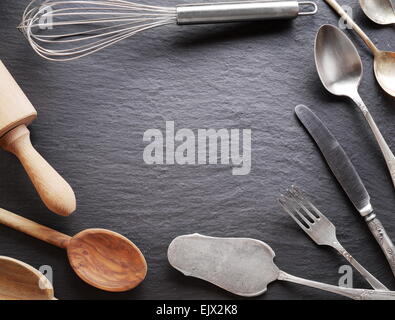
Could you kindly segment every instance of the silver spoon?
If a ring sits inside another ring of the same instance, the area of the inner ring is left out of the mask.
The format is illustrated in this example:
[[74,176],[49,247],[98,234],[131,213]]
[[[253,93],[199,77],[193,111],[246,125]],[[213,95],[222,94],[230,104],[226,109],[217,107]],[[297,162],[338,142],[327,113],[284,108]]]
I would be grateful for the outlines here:
[[[374,56],[374,70],[376,78],[382,89],[386,91],[390,95],[395,97],[395,52],[386,51],[382,51],[378,49],[375,45],[363,31],[352,19],[335,0],[324,0],[342,17],[343,17],[352,28],[362,39],[370,49]],[[367,0],[372,1],[374,0]]]
[[269,284],[276,280],[287,281],[330,292],[358,300],[395,300],[395,291],[390,291],[355,289],[339,287],[305,279],[293,276],[279,269],[274,262],[275,253],[267,244],[258,240],[243,238],[219,238],[209,237],[197,234],[176,237],[170,245],[168,251],[168,258],[171,265],[176,269],[188,276],[196,277],[214,284],[234,294],[246,297],[253,297],[265,293]]
[[395,10],[391,0],[359,0],[361,8],[369,19],[378,24],[384,25],[395,24]]
[[349,38],[339,29],[330,25],[324,25],[319,30],[316,37],[315,46],[315,58],[317,70],[320,78],[326,89],[333,94],[339,96],[346,96],[352,99],[362,112],[367,120],[380,147],[391,175],[392,180],[395,187],[395,157],[385,140],[358,92],[358,88],[363,74],[363,68],[361,59],[355,47]]

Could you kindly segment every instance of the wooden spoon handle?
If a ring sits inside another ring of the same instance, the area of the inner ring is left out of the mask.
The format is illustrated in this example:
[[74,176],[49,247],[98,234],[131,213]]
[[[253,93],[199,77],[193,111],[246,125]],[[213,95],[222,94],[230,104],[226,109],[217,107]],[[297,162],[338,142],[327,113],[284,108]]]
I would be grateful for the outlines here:
[[34,185],[42,200],[49,209],[55,213],[64,216],[70,215],[76,208],[76,200],[74,192],[70,186],[59,174],[33,147],[30,140],[30,133],[28,129],[25,125],[20,125],[9,132],[0,139],[0,146],[4,149],[12,153],[18,157]]
[[379,52],[378,48],[375,45],[370,39],[367,35],[355,22],[346,12],[339,4],[336,0],[325,0],[339,15],[347,21],[347,22],[352,28],[362,39],[370,49],[373,53],[376,56]]
[[61,248],[66,249],[71,238],[71,237],[44,226],[10,212],[6,210],[0,208],[0,223],[14,229],[22,232],[36,238]]

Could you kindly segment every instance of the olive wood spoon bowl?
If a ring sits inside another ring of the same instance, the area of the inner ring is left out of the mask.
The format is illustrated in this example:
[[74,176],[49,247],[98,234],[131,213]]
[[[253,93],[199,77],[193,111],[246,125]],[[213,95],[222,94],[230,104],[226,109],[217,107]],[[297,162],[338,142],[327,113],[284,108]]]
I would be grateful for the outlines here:
[[0,223],[53,245],[67,250],[68,258],[71,266],[78,276],[87,283],[95,287],[106,291],[115,292],[121,292],[130,290],[136,287],[144,280],[147,273],[147,264],[143,255],[136,245],[120,234],[104,229],[88,229],[83,231],[72,237],[66,235],[0,208]]
[[51,283],[42,273],[31,266],[18,260],[8,257],[0,256],[0,300],[57,300],[54,296],[54,291]]

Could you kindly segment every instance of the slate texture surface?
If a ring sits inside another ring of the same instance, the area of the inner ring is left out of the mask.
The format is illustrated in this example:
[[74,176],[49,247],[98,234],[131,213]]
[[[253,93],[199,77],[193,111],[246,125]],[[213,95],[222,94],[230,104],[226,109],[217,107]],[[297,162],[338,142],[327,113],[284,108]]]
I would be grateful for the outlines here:
[[[0,254],[20,259],[36,267],[47,265],[53,267],[56,296],[60,299],[232,299],[236,297],[200,280],[186,278],[168,265],[166,254],[168,245],[175,236],[197,232],[212,236],[253,237],[269,243],[277,254],[276,262],[282,269],[295,275],[334,284],[339,280],[338,268],[346,262],[332,250],[315,246],[279,207],[276,200],[283,190],[295,183],[311,193],[315,203],[337,226],[339,239],[364,266],[394,290],[395,282],[385,259],[367,228],[338,185],[317,149],[292,112],[297,104],[304,104],[312,108],[336,135],[351,158],[371,194],[374,207],[390,235],[395,239],[395,194],[384,161],[363,117],[349,101],[331,96],[321,85],[315,69],[313,54],[313,42],[319,26],[326,23],[337,24],[338,18],[323,1],[319,0],[319,14],[287,22],[205,26],[170,26],[144,33],[90,57],[68,63],[50,63],[35,55],[16,28],[27,0],[1,0],[0,5],[0,56],[38,110],[40,116],[31,127],[33,144],[74,187],[78,200],[78,211],[69,218],[57,217],[44,207],[18,161],[7,152],[0,152],[0,202],[2,207],[70,235],[91,227],[109,228],[124,235],[137,244],[146,256],[150,269],[145,283],[133,291],[120,294],[102,292],[85,284],[71,271],[64,251],[0,225]],[[175,121],[176,128],[252,129],[252,170],[248,176],[232,176],[230,166],[201,165],[187,166],[149,166],[143,161],[144,131],[153,128],[164,129],[166,120]],[[371,56],[360,40],[347,31],[356,44],[363,59],[365,73],[360,92],[394,151],[395,115],[394,99],[384,94],[374,80]],[[269,292],[257,299],[342,299],[336,296],[296,285],[278,282],[269,286]],[[395,50],[393,28],[374,25],[363,14],[355,0],[340,3],[352,5],[356,19],[380,48]],[[356,273],[353,284],[358,287],[369,287]],[[154,3],[176,5],[175,1],[161,0]]]

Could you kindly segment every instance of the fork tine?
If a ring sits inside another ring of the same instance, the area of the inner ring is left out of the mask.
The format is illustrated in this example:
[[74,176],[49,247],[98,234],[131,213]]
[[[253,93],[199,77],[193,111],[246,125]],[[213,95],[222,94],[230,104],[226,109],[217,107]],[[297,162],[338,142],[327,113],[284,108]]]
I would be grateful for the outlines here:
[[[318,220],[318,219],[322,217],[322,215],[312,204],[304,195],[302,191],[298,188],[294,186],[293,185],[290,192],[295,201],[303,210],[314,222]],[[313,207],[312,208],[314,212],[318,212],[317,211],[321,214],[315,215],[313,214],[309,208]]]
[[[303,220],[306,224],[307,225],[305,225],[301,222],[291,210],[295,208],[293,208],[290,203],[292,200],[283,195],[282,195],[280,199],[278,200],[280,204],[283,208],[298,225],[306,232],[307,232],[311,229],[305,226],[309,226],[312,224],[311,223],[307,221],[305,217],[300,215],[298,212],[298,214]],[[290,210],[290,205],[291,206],[291,209]]]
[[309,199],[305,196],[304,192],[297,187],[296,186],[292,186],[292,190],[296,192],[294,194],[305,204],[306,208],[307,206],[311,208],[317,216],[314,217],[316,220],[318,216],[320,218],[324,217],[324,216]]
[[309,202],[305,195],[305,193],[300,189],[296,186],[292,185],[291,187],[291,191],[294,197],[300,201],[306,204],[310,203]]
[[310,203],[311,208],[312,208],[317,215],[321,218],[325,217],[322,212],[317,209],[319,208],[315,208],[317,207],[312,203]]
[[[290,190],[287,190],[286,197],[289,201],[289,205],[293,204],[292,207],[293,209],[304,222],[309,226],[317,220],[317,218],[316,217],[312,217],[311,212],[310,212],[304,207],[302,203],[300,203],[300,200],[296,198],[295,197]],[[312,220],[307,219],[306,215],[307,213],[307,216]],[[301,211],[304,210],[305,214]]]

